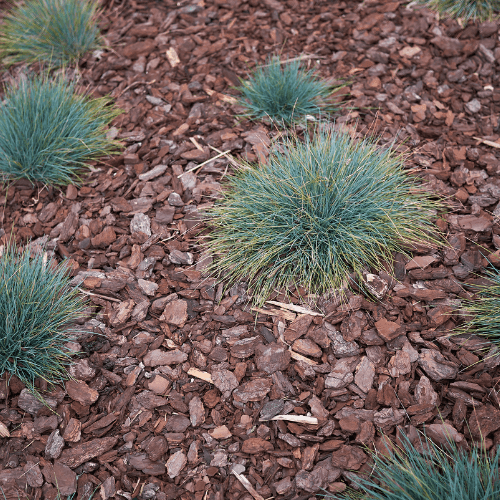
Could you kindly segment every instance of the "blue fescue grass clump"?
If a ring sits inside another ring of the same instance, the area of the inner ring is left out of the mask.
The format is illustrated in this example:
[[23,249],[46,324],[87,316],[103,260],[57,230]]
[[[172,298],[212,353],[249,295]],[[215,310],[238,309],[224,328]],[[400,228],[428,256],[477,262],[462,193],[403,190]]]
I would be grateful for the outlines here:
[[[440,447],[427,438],[422,438],[420,448],[426,449],[425,453],[421,453],[407,438],[403,437],[401,446],[385,454],[373,453],[374,465],[370,476],[360,477],[356,482],[364,495],[363,499],[372,500],[491,500],[500,498],[500,481],[499,470],[500,448],[491,456],[481,449],[475,448],[468,451],[459,448],[451,441],[444,447]],[[348,494],[328,497],[337,500],[350,498]]]
[[35,381],[38,377],[52,384],[57,383],[66,378],[66,367],[70,360],[70,352],[64,344],[71,340],[76,330],[75,321],[82,316],[85,306],[85,302],[76,288],[70,287],[67,269],[63,264],[57,266],[54,261],[46,259],[43,254],[33,255],[26,249],[20,251],[14,246],[8,246],[0,258],[0,375],[6,371],[11,375],[16,375],[27,387],[35,392]]
[[500,317],[498,313],[500,310],[500,272],[496,269],[492,267],[483,272],[490,283],[483,285],[475,285],[476,296],[473,299],[463,300],[461,306],[461,310],[466,313],[469,318],[465,325],[461,328],[460,333],[467,332],[486,337],[497,345],[500,345]]
[[305,70],[300,60],[282,63],[280,56],[274,56],[268,60],[267,64],[256,69],[247,81],[243,81],[239,89],[242,95],[238,102],[247,110],[244,116],[256,119],[268,118],[279,124],[289,124],[302,118],[306,115],[333,112],[335,108],[328,104],[327,98],[340,86],[334,86],[320,79],[311,71]]
[[207,239],[208,250],[215,256],[211,272],[231,284],[246,279],[256,301],[262,304],[273,291],[286,289],[290,286],[303,286],[311,293],[323,293],[342,288],[350,272],[360,276],[366,268],[384,269],[384,263],[392,261],[393,252],[402,252],[411,244],[433,241],[435,230],[432,220],[439,203],[433,201],[403,170],[403,158],[390,148],[381,148],[372,140],[355,141],[344,132],[320,131],[302,141],[294,137],[285,139],[272,149],[267,163],[256,166],[243,166],[229,182],[221,200],[207,213],[212,230]]
[[87,52],[100,46],[101,40],[97,23],[97,5],[94,1],[80,0],[26,0],[23,4],[19,4],[4,17],[3,23],[0,27],[0,54],[3,64],[8,65],[22,62],[26,63],[45,62],[57,67],[75,63]]
[[483,21],[490,20],[498,16],[500,9],[500,0],[421,0],[419,1],[430,8],[435,10],[445,17],[460,18],[466,22],[470,20],[475,21]]
[[40,182],[50,185],[59,186],[78,181],[78,175],[84,167],[86,162],[116,151],[118,144],[106,138],[106,128],[110,121],[120,113],[111,106],[111,100],[106,97],[95,99],[75,93],[75,83],[69,83],[61,76],[51,79],[45,74],[38,76],[31,75],[17,84],[10,85],[6,90],[4,101],[0,103],[0,176],[5,180],[28,179],[32,182]]

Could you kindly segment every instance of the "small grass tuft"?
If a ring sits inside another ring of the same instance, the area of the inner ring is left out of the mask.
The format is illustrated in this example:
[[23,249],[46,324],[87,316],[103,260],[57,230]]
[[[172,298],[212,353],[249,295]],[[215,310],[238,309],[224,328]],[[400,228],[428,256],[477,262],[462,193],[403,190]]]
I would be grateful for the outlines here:
[[272,149],[267,164],[242,167],[229,182],[221,200],[206,214],[212,230],[206,239],[207,249],[216,257],[208,270],[230,284],[247,280],[255,301],[261,305],[273,291],[286,289],[290,286],[303,286],[311,293],[324,293],[344,287],[350,272],[360,276],[366,268],[383,269],[385,262],[390,262],[394,252],[403,252],[410,244],[434,241],[435,227],[431,222],[439,205],[403,171],[403,158],[392,149],[379,147],[373,140],[355,141],[343,132],[320,131],[302,141],[288,137]]
[[[374,466],[371,475],[359,479],[356,484],[366,496],[361,497],[367,500],[488,500],[500,498],[500,479],[499,472],[500,448],[491,456],[478,447],[467,451],[459,448],[451,440],[444,449],[427,438],[422,438],[420,447],[427,450],[424,455],[403,435],[401,447],[393,450],[388,454],[373,453]],[[347,495],[334,495],[327,498],[338,500],[352,498]]]
[[11,85],[7,88],[4,101],[0,103],[0,175],[3,181],[26,178],[33,182],[40,182],[56,186],[78,181],[78,175],[84,167],[86,161],[97,159],[118,149],[118,143],[106,139],[106,125],[121,112],[110,106],[111,100],[107,97],[92,99],[86,95],[80,95],[75,92],[75,84],[66,82],[63,75],[51,80],[43,74],[39,76],[30,75],[27,79],[23,78],[17,85]]
[[500,309],[500,271],[492,267],[484,271],[485,277],[491,282],[486,285],[475,285],[476,297],[469,300],[463,300],[461,306],[461,310],[466,312],[470,318],[459,332],[460,333],[467,332],[486,337],[496,345],[500,347],[500,319],[498,312]]
[[444,17],[459,18],[466,22],[470,20],[473,21],[486,21],[497,17],[500,10],[500,0],[420,0],[421,3],[438,12]]
[[23,63],[46,62],[52,66],[58,67],[76,63],[87,52],[95,49],[102,45],[97,24],[97,5],[94,1],[80,0],[28,0],[22,4],[19,4],[4,17],[3,23],[0,27],[0,54],[3,64],[8,66],[17,63]]
[[57,383],[66,378],[66,367],[70,360],[70,353],[64,344],[71,339],[76,330],[74,323],[83,314],[85,303],[77,289],[69,286],[69,279],[66,267],[62,264],[58,266],[51,259],[47,262],[43,255],[31,255],[27,249],[20,251],[14,246],[6,247],[0,259],[0,375],[7,371],[10,375],[15,375],[31,390],[35,392],[35,379],[40,378],[51,384]]
[[328,97],[337,89],[341,88],[341,85],[335,86],[321,80],[311,71],[305,70],[300,60],[283,62],[279,56],[274,56],[268,60],[267,64],[256,69],[247,81],[243,81],[239,89],[242,95],[238,102],[247,110],[243,116],[255,119],[268,118],[281,125],[291,123],[308,115],[333,112],[336,108],[327,102]]

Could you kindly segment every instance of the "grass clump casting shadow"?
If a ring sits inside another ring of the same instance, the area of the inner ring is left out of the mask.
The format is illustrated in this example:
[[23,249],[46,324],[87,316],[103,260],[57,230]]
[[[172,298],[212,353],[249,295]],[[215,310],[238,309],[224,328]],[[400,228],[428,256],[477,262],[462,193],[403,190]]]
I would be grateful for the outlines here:
[[46,74],[39,76],[31,75],[18,83],[7,87],[4,99],[0,104],[0,175],[3,181],[27,178],[33,183],[38,181],[50,185],[64,185],[76,181],[86,162],[116,151],[119,144],[106,138],[106,127],[120,112],[110,105],[111,100],[107,97],[93,99],[86,95],[80,95],[75,92],[75,84],[67,82],[62,75],[54,79],[49,79]]
[[500,0],[420,0],[420,3],[438,12],[444,17],[459,18],[466,22],[470,20],[473,21],[483,21],[490,20],[497,17],[500,10]]
[[76,288],[70,287],[67,269],[63,264],[58,266],[50,259],[47,263],[43,255],[31,255],[28,249],[20,251],[14,246],[8,246],[0,258],[0,375],[7,371],[11,375],[16,375],[28,388],[36,393],[35,381],[38,377],[51,384],[60,382],[66,378],[66,367],[70,360],[70,351],[65,347],[65,343],[71,340],[76,330],[74,322],[82,316],[86,304]]
[[75,63],[87,52],[98,48],[101,42],[97,20],[97,5],[94,1],[82,0],[28,0],[22,4],[19,4],[6,15],[0,28],[0,54],[3,64],[8,65],[23,62],[29,64],[43,61],[57,67]]
[[287,125],[308,115],[333,112],[336,108],[328,102],[328,98],[335,90],[340,89],[343,85],[332,85],[320,79],[311,71],[305,70],[300,59],[284,63],[279,56],[274,56],[268,60],[267,64],[256,69],[247,81],[243,81],[239,89],[242,94],[238,102],[247,110],[243,116],[255,119],[262,119],[267,118],[281,125]]
[[[446,447],[439,446],[426,437],[421,439],[419,448],[425,450],[423,454],[411,443],[407,437],[403,436],[401,446],[384,452],[386,454],[372,453],[374,463],[372,473],[355,481],[363,494],[362,500],[491,500],[500,498],[500,484],[499,469],[500,447],[493,457],[477,447],[468,451],[458,448],[456,444],[450,440]],[[326,497],[337,500],[346,500],[354,497],[347,494]]]
[[323,293],[342,288],[350,272],[360,276],[366,268],[383,269],[384,263],[392,261],[393,252],[403,252],[409,244],[436,241],[432,236],[435,230],[432,220],[439,205],[403,171],[403,158],[390,148],[383,149],[370,140],[355,141],[343,132],[321,131],[301,141],[296,138],[285,139],[272,149],[267,164],[242,167],[229,182],[221,200],[206,214],[212,230],[206,239],[207,249],[216,257],[208,270],[230,284],[246,280],[256,302],[262,304],[273,291],[301,285],[311,293]]

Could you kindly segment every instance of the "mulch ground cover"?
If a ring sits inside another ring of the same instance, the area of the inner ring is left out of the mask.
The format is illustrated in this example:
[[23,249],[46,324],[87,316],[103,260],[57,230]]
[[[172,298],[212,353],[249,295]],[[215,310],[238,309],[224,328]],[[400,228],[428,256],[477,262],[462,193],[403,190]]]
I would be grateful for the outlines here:
[[[398,426],[408,426],[410,434],[426,425],[428,435],[440,442],[447,432],[463,447],[483,436],[486,449],[500,445],[500,360],[481,338],[471,335],[448,336],[461,323],[460,300],[471,296],[475,284],[486,281],[477,274],[490,260],[499,264],[500,233],[499,74],[500,47],[497,21],[461,27],[456,21],[438,20],[434,13],[395,1],[203,0],[196,2],[108,0],[101,21],[108,49],[88,55],[80,64],[82,88],[88,86],[95,96],[110,94],[124,111],[109,133],[125,144],[123,154],[92,165],[92,171],[81,186],[60,190],[18,182],[0,193],[2,244],[13,234],[19,243],[48,248],[58,259],[69,258],[73,277],[90,299],[89,314],[73,347],[78,353],[70,370],[73,380],[44,394],[48,407],[40,403],[16,378],[0,380],[0,421],[11,437],[0,439],[0,486],[6,498],[52,499],[76,494],[76,499],[141,498],[197,500],[248,499],[309,499],[322,491],[339,491],[357,474],[371,470],[364,446],[391,446],[384,434],[398,441]],[[425,178],[428,188],[444,197],[450,211],[436,222],[449,241],[449,248],[417,248],[411,261],[397,254],[392,271],[368,276],[379,301],[350,291],[344,301],[322,296],[315,307],[292,294],[291,301],[276,293],[261,311],[251,310],[243,283],[228,290],[202,273],[207,260],[198,246],[201,212],[213,202],[232,166],[226,155],[191,169],[224,151],[251,161],[266,158],[270,139],[278,133],[273,127],[237,118],[233,86],[255,66],[277,51],[289,58],[301,56],[325,78],[349,80],[344,109],[336,123],[362,134],[380,134],[384,143],[396,139],[409,154],[407,173]],[[21,68],[2,71],[2,82],[8,82]],[[296,418],[271,421],[277,415]]]

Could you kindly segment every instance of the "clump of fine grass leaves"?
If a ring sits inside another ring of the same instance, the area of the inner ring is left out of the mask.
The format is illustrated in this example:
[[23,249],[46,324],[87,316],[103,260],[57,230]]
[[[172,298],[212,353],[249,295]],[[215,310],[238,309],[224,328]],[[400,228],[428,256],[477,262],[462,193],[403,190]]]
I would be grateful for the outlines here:
[[318,78],[312,71],[304,69],[301,60],[295,60],[288,62],[283,62],[279,56],[274,56],[268,60],[267,64],[257,68],[247,81],[243,81],[239,89],[242,95],[238,102],[247,110],[244,116],[256,119],[268,118],[279,124],[289,124],[306,116],[335,111],[335,106],[328,104],[328,98],[333,92],[341,87],[340,85],[334,86]]
[[[426,437],[421,439],[419,449],[412,444],[407,437],[403,436],[401,446],[383,454],[373,453],[374,466],[370,475],[357,479],[356,484],[364,495],[363,500],[490,500],[500,498],[500,478],[499,473],[500,447],[494,455],[489,455],[482,449],[476,447],[468,451],[459,448],[451,440],[442,448]],[[328,497],[337,500],[351,498],[348,494]]]
[[500,347],[500,319],[498,312],[500,309],[500,271],[492,267],[484,271],[484,275],[490,283],[482,285],[475,285],[475,290],[476,294],[475,298],[462,301],[461,307],[462,311],[466,312],[469,319],[461,330],[461,333],[465,332],[472,333],[486,337]]
[[23,4],[19,4],[6,15],[0,28],[0,54],[3,64],[8,65],[22,62],[26,63],[45,62],[57,67],[75,63],[87,52],[100,47],[101,41],[97,24],[97,5],[94,1],[82,0],[26,0]]
[[267,163],[256,166],[243,165],[229,181],[220,201],[208,213],[208,222],[212,229],[206,240],[207,248],[215,257],[209,271],[230,284],[246,280],[255,300],[262,304],[273,291],[286,289],[291,286],[303,286],[311,293],[323,293],[344,287],[350,272],[360,277],[366,268],[383,269],[386,262],[390,262],[394,252],[403,252],[410,244],[434,241],[435,228],[432,221],[439,203],[432,200],[403,170],[403,157],[390,148],[382,148],[370,139],[355,141],[347,133],[331,131],[317,131],[302,141],[296,137],[286,138],[272,149]]
[[93,99],[86,95],[76,94],[75,83],[66,81],[63,74],[51,80],[46,74],[21,79],[18,84],[12,84],[7,87],[3,102],[0,102],[0,175],[5,181],[26,178],[33,182],[39,181],[51,185],[64,185],[76,181],[86,162],[116,151],[119,144],[106,138],[106,127],[120,112],[111,106],[111,100],[107,97]]
[[445,17],[460,18],[466,22],[470,20],[475,21],[486,21],[498,16],[500,9],[500,0],[420,0],[420,3],[424,4],[430,8],[435,10]]
[[76,330],[75,321],[81,317],[85,308],[85,303],[77,289],[69,286],[69,279],[67,268],[64,264],[57,266],[55,261],[49,260],[42,254],[32,255],[26,248],[21,251],[12,245],[5,249],[0,259],[0,375],[6,371],[11,375],[15,375],[31,390],[35,391],[35,379],[40,378],[51,384],[60,382],[66,378],[66,367],[70,360],[70,351],[65,347],[65,343],[71,340]]

